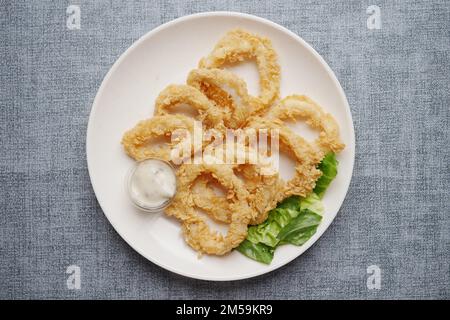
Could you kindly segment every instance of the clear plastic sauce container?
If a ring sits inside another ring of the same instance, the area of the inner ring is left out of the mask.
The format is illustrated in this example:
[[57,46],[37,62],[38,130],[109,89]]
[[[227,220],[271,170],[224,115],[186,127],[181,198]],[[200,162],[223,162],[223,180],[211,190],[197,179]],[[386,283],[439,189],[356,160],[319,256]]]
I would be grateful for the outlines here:
[[133,204],[138,208],[144,211],[153,213],[160,212],[170,204],[174,197],[176,192],[177,186],[175,171],[171,164],[166,161],[152,158],[137,162],[135,166],[129,172],[126,185],[129,196]]

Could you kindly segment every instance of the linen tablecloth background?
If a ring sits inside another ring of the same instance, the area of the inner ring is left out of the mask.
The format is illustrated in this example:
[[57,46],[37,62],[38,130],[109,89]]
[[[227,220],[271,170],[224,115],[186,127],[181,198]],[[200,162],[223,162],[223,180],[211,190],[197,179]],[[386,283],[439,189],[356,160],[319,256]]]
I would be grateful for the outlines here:
[[[444,1],[310,1],[129,1],[74,1],[0,1],[0,129],[0,298],[154,298],[158,299],[235,298],[307,298],[450,298],[450,168],[449,163],[450,75],[450,1]],[[356,132],[356,160],[352,182],[344,204],[334,222],[318,242],[302,256],[279,270],[257,278],[236,282],[216,283],[185,278],[166,271],[143,258],[124,242],[109,224],[98,204],[90,184],[85,156],[85,140],[88,118],[94,97],[104,76],[120,54],[141,36],[158,25],[187,14],[216,10],[238,11],[258,15],[285,26],[305,39],[323,56],[340,80],[350,104]],[[71,4],[79,6],[81,11],[81,30],[69,30],[66,25],[66,8]],[[68,290],[66,269],[71,264],[81,268],[81,289]],[[367,29],[367,8],[371,5],[380,6],[382,24],[379,30]],[[370,264],[381,268],[381,289],[369,290],[366,284]]]

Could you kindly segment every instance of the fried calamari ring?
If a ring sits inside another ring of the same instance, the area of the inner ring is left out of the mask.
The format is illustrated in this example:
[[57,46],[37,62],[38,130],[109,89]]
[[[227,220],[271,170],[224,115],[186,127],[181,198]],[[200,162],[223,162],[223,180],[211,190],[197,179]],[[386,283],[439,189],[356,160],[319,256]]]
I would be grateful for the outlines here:
[[292,95],[281,100],[279,104],[270,110],[265,117],[270,120],[276,119],[281,120],[301,118],[306,119],[307,124],[316,129],[320,130],[319,136],[316,140],[315,143],[324,155],[331,151],[337,153],[341,151],[345,147],[340,138],[338,125],[332,115],[325,112],[321,107],[308,97],[301,95]]
[[226,64],[233,64],[248,59],[256,59],[260,80],[260,84],[261,92],[259,98],[266,108],[270,106],[279,96],[280,82],[280,67],[277,61],[277,55],[269,39],[239,29],[235,29],[227,33],[216,45],[210,55],[200,60],[199,65],[200,68],[222,68]]
[[[195,165],[185,164],[180,166],[177,172],[178,182],[178,191],[171,205],[165,211],[167,215],[173,216],[182,222],[182,227],[186,242],[193,248],[202,253],[221,255],[226,254],[241,243],[246,238],[247,234],[248,223],[253,218],[254,213],[247,204],[248,192],[239,178],[235,176],[232,165],[211,165],[203,164]],[[217,232],[211,231],[205,220],[196,213],[191,189],[195,179],[203,173],[210,173],[225,188],[229,190],[231,218],[227,235],[225,236]]]
[[[264,165],[261,163],[250,163],[250,152],[256,153],[256,151],[244,146],[236,148],[248,153],[245,159],[245,163],[237,164],[234,168],[235,174],[241,177],[244,183],[245,187],[249,192],[248,202],[250,206],[257,214],[250,222],[250,224],[258,224],[266,220],[269,211],[275,207],[281,196],[284,186],[284,182],[280,179],[277,171],[269,172],[263,171]],[[206,176],[202,176],[197,179],[193,195],[194,203],[216,221],[229,223],[231,219],[229,207],[229,202],[227,198],[216,194],[212,188],[208,186],[213,181]]]
[[152,157],[156,157],[167,161],[171,161],[171,144],[166,144],[162,146],[158,146],[152,145],[152,139],[160,137],[169,136],[178,129],[186,130],[191,133],[194,131],[194,120],[183,115],[163,115],[161,116],[155,116],[149,119],[141,121],[132,129],[126,132],[122,139],[122,143],[127,154],[134,159],[138,161]]
[[216,221],[223,223],[231,223],[231,211],[229,206],[229,202],[226,196],[221,196],[215,193],[213,189],[210,185],[214,182],[213,178],[209,177],[205,175],[201,175],[196,179],[195,184],[192,191],[194,204],[199,208],[206,212],[208,215],[210,217]]
[[185,85],[169,85],[160,93],[156,100],[154,115],[162,115],[169,114],[169,110],[174,107],[181,104],[186,104],[194,108],[199,113],[198,120],[203,121],[209,127],[221,126],[223,122],[224,113],[220,110],[199,90],[193,87]]
[[278,174],[268,175],[262,175],[257,166],[249,164],[239,165],[237,169],[239,173],[243,176],[245,184],[250,193],[249,199],[248,201],[252,209],[257,212],[257,216],[249,222],[250,224],[255,225],[262,223],[267,219],[270,210],[274,209],[279,201],[281,201],[283,197],[283,192],[285,185],[284,181],[280,179]]
[[202,92],[219,107],[224,108],[226,112],[225,125],[232,128],[239,128],[245,123],[249,116],[264,107],[259,100],[249,95],[247,90],[247,86],[245,82],[233,73],[228,71],[214,68],[215,69],[195,69],[190,72],[187,79],[187,84],[198,89]]
[[315,148],[304,139],[296,134],[290,129],[277,120],[270,120],[259,117],[255,117],[250,120],[248,126],[259,130],[264,129],[269,131],[274,130],[278,133],[280,150],[282,150],[296,159],[295,174],[293,178],[287,182],[283,189],[284,196],[297,195],[305,197],[311,192],[315,186],[316,180],[323,174],[316,167],[320,162],[322,158],[320,154],[317,153]]
[[[256,225],[265,221],[270,210],[276,207],[276,205],[281,199],[284,186],[284,182],[278,178],[278,175],[266,176],[260,174],[253,165],[239,165],[236,169],[237,173],[243,175],[245,188],[249,191],[248,203],[251,209],[257,213],[256,217],[251,220],[248,224]],[[199,177],[196,182],[197,192],[193,192],[193,197],[195,205],[207,213],[210,217],[219,222],[230,223],[231,219],[229,206],[230,204],[226,197],[217,195],[209,185],[212,181],[206,177]]]

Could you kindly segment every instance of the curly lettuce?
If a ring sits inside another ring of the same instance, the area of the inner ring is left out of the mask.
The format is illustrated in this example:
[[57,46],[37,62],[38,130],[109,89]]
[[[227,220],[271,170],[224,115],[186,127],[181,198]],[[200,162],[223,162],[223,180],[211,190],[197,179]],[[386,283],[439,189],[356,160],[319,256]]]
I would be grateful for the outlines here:
[[245,240],[235,249],[240,252],[246,256],[252,259],[266,264],[270,264],[273,258],[274,252],[275,249],[261,243],[253,243],[248,240]]
[[278,233],[295,217],[300,213],[300,197],[293,196],[286,199],[278,205],[275,209],[271,210],[266,221],[256,226],[249,226],[247,240],[255,244],[261,243],[274,248],[279,243],[279,239],[277,237]]
[[238,251],[252,259],[269,265],[273,258],[275,250],[279,245],[287,244],[291,244],[299,246],[308,241],[315,233],[322,219],[324,209],[321,199],[332,180],[336,177],[338,161],[337,161],[334,153],[328,153],[322,160],[317,168],[322,171],[322,176],[319,178],[313,191],[308,197],[304,198],[297,196],[288,197],[278,204],[276,208],[270,211],[267,220],[258,225],[249,227],[247,238],[237,248]]
[[314,189],[314,193],[315,193],[321,198],[322,198],[326,190],[329,186],[332,181],[337,175],[337,170],[338,162],[334,153],[328,153],[322,160],[318,167],[319,170],[322,171],[322,176],[317,180],[316,185]]
[[283,243],[288,243],[293,244],[299,246],[303,244],[312,237],[315,233],[322,219],[322,216],[307,209],[304,210],[287,225],[278,233],[277,238]]

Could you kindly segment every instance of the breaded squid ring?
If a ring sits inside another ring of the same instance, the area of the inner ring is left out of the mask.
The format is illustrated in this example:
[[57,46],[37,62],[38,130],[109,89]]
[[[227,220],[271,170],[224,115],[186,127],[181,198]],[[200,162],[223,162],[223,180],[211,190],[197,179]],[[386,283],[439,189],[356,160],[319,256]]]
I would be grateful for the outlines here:
[[250,221],[250,224],[255,225],[262,223],[267,219],[270,210],[274,209],[278,202],[282,200],[283,196],[282,192],[285,187],[284,181],[280,179],[278,174],[268,175],[262,175],[258,167],[258,166],[250,164],[239,165],[237,169],[244,178],[245,184],[250,193],[249,199],[248,201],[252,209],[257,212],[257,216]]
[[312,191],[318,178],[323,174],[316,167],[320,162],[322,158],[321,155],[316,152],[315,148],[304,139],[296,134],[290,129],[277,120],[270,120],[259,117],[255,117],[250,120],[248,126],[257,129],[266,129],[269,131],[274,130],[278,131],[280,149],[291,155],[296,159],[297,163],[295,167],[295,174],[293,178],[286,183],[283,189],[284,196],[297,195],[305,197]]
[[279,104],[271,109],[264,117],[270,120],[278,119],[279,120],[302,118],[306,119],[307,124],[316,129],[320,130],[319,136],[316,140],[315,143],[321,151],[323,155],[331,151],[337,153],[341,151],[345,147],[340,138],[338,125],[332,115],[323,111],[323,109],[309,97],[301,95],[292,95],[281,100]]
[[[258,154],[257,150],[245,145],[238,145],[234,148],[237,152],[234,155],[234,173],[241,177],[245,187],[250,193],[248,201],[249,205],[257,214],[251,221],[250,224],[257,224],[262,222],[267,218],[268,212],[276,206],[277,202],[281,200],[282,191],[284,187],[284,182],[279,177],[278,170],[263,170],[273,167],[268,158],[262,154]],[[193,193],[193,197],[195,204],[209,215],[213,219],[220,222],[229,223],[231,218],[229,214],[229,202],[225,197],[217,195],[208,185],[212,180],[202,176],[197,179]]]
[[[262,175],[255,165],[243,164],[237,166],[236,170],[243,176],[245,188],[249,191],[249,196],[248,200],[249,206],[258,214],[248,224],[256,225],[266,220],[270,210],[276,207],[277,203],[281,200],[282,191],[284,186],[284,182],[278,178],[278,174],[269,176]],[[193,198],[195,205],[207,213],[210,217],[219,222],[227,223],[231,222],[230,208],[229,207],[230,203],[226,197],[217,195],[212,188],[207,185],[212,181],[206,177],[202,176],[196,180],[196,186],[197,192],[193,192]]]
[[[184,235],[186,242],[194,249],[202,253],[220,255],[224,255],[236,247],[246,238],[248,225],[254,214],[247,204],[248,192],[239,178],[235,176],[232,165],[209,165],[205,164],[193,165],[184,164],[177,170],[178,186],[178,191],[171,205],[165,209],[166,215],[173,216],[181,221]],[[219,182],[219,183],[229,190],[231,218],[227,235],[225,236],[217,232],[211,231],[205,220],[196,213],[191,188],[196,178],[203,173],[211,173]]]
[[226,117],[224,121],[226,126],[232,128],[239,128],[245,123],[249,116],[264,107],[259,100],[252,97],[248,94],[246,82],[231,72],[224,70],[214,68],[212,69],[195,69],[190,72],[187,79],[187,84],[196,88],[202,92],[219,107],[225,108]]
[[194,131],[194,120],[193,119],[183,115],[170,115],[155,116],[149,119],[141,121],[132,129],[123,134],[122,143],[127,154],[134,159],[138,161],[152,157],[156,157],[167,161],[171,161],[171,144],[168,144],[163,147],[148,145],[151,141],[151,139],[163,136],[168,136],[178,129],[186,130],[191,133]]
[[192,86],[182,85],[169,85],[160,93],[156,100],[154,115],[162,115],[169,114],[169,109],[180,104],[186,104],[196,109],[199,115],[198,120],[204,121],[206,126],[211,127],[221,126],[223,122],[224,113],[220,110],[200,91]]
[[266,108],[270,106],[279,96],[280,82],[280,67],[277,61],[277,55],[269,39],[250,33],[240,29],[231,30],[219,40],[210,55],[200,60],[199,65],[200,68],[223,68],[225,64],[233,64],[248,59],[256,59],[260,79],[259,79],[261,91],[259,98]]
[[224,223],[231,223],[231,212],[229,206],[229,202],[226,196],[221,196],[217,195],[213,189],[209,185],[212,181],[211,179],[203,175],[196,179],[194,188],[192,192],[195,205],[207,213],[209,217],[216,221]]

